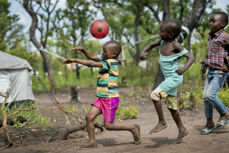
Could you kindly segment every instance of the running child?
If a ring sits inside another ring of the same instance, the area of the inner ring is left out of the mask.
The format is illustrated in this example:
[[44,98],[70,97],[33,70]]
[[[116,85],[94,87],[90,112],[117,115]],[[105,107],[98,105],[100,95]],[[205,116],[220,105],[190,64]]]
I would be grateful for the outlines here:
[[[160,46],[160,52],[159,50],[160,58],[160,66],[165,79],[150,95],[150,96],[154,103],[157,113],[159,121],[157,125],[150,131],[150,133],[154,132],[158,132],[164,129],[168,126],[164,118],[164,115],[162,109],[161,98],[166,98],[168,103],[168,108],[171,113],[174,120],[178,128],[179,133],[174,143],[179,143],[183,140],[181,139],[188,134],[188,131],[183,124],[181,120],[177,106],[177,91],[178,87],[182,84],[183,80],[183,73],[191,66],[194,61],[193,56],[186,50],[182,46],[176,39],[179,35],[181,31],[181,26],[180,21],[168,19],[170,20],[163,21],[160,26],[160,31],[159,33],[161,40],[150,44],[145,47],[142,52],[140,56],[141,59],[145,59],[147,55],[146,52],[153,48],[153,47]],[[187,58],[187,62],[184,67],[180,67],[180,60],[183,56]]]
[[64,61],[65,64],[74,63],[74,62],[82,64],[89,67],[96,67],[100,68],[99,73],[97,79],[97,84],[96,95],[98,99],[92,103],[92,105],[89,111],[86,116],[87,127],[89,138],[88,144],[83,147],[90,148],[94,148],[98,146],[95,139],[94,124],[94,120],[98,115],[102,114],[104,119],[105,125],[106,130],[126,131],[130,131],[133,135],[135,144],[139,144],[142,138],[140,131],[140,126],[136,124],[134,125],[129,125],[114,123],[116,111],[118,109],[119,101],[119,96],[117,87],[118,75],[118,67],[119,61],[116,59],[122,50],[121,45],[116,41],[107,41],[103,47],[102,58],[100,58],[92,54],[92,53],[81,47],[72,48],[73,51],[79,50],[91,60],[86,60],[74,58],[71,58]]
[[[227,108],[217,96],[218,91],[219,91],[224,80],[227,75],[228,70],[229,42],[229,34],[224,31],[224,29],[228,23],[228,15],[223,12],[216,12],[211,15],[210,20],[210,31],[208,39],[208,45],[207,49],[206,58],[202,63],[201,73],[205,73],[207,68],[208,68],[207,76],[204,89],[203,96],[205,111],[205,115],[207,122],[203,130],[202,129],[202,134],[208,134],[212,132],[216,127],[224,127],[229,121],[229,115],[227,112]],[[213,108],[217,108],[216,109],[220,115],[217,125],[215,126],[213,119]]]

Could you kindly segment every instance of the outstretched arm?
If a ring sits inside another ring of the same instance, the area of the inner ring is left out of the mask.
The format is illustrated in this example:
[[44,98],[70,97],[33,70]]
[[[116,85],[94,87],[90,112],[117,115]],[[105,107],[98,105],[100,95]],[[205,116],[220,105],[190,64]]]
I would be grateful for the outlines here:
[[99,57],[98,57],[85,49],[82,47],[75,47],[71,49],[71,51],[75,51],[79,50],[80,51],[85,55],[88,57],[86,58],[90,58],[88,59],[98,62],[99,61]]
[[65,64],[73,63],[77,63],[90,67],[97,67],[101,68],[102,67],[102,63],[89,60],[86,60],[74,58],[70,58],[64,61]]
[[187,62],[185,66],[183,67],[178,68],[176,71],[179,75],[181,75],[192,65],[194,61],[194,57],[190,54],[190,52],[187,53],[183,55],[187,58]]
[[140,55],[140,59],[144,60],[147,56],[147,52],[153,48],[159,46],[160,46],[160,44],[161,40],[160,40],[156,42],[153,42],[147,45],[142,51]]

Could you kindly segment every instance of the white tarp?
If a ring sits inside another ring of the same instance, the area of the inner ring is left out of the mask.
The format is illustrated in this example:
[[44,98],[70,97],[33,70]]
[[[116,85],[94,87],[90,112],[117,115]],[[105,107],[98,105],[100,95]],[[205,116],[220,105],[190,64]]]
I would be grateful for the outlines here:
[[[35,100],[32,90],[32,84],[31,79],[30,72],[32,68],[29,63],[25,60],[11,55],[0,51],[0,91],[4,93],[4,94],[8,93],[8,97],[7,102],[8,103],[19,101],[30,100]],[[0,103],[2,103],[4,99],[3,97],[0,97]]]

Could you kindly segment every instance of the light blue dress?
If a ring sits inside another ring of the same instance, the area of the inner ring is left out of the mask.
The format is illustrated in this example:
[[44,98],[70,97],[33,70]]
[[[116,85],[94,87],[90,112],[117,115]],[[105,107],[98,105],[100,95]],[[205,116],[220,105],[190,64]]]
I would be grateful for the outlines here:
[[180,52],[176,54],[168,56],[163,56],[159,50],[160,56],[160,66],[163,74],[165,78],[165,80],[159,85],[159,89],[160,88],[168,94],[174,96],[178,95],[177,94],[177,90],[180,84],[181,85],[183,81],[183,75],[178,75],[175,71],[180,67],[180,63],[181,57],[188,52],[188,51],[184,49]]

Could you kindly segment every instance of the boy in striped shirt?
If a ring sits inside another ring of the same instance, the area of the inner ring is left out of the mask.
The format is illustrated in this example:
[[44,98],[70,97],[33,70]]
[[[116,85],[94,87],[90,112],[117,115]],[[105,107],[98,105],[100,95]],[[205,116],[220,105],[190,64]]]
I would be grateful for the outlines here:
[[116,41],[109,41],[104,44],[103,49],[102,58],[97,57],[90,52],[81,47],[72,48],[72,51],[79,50],[91,60],[87,60],[72,58],[68,59],[63,62],[66,64],[72,63],[74,62],[82,64],[86,66],[92,67],[96,67],[100,68],[97,80],[96,97],[97,95],[98,99],[92,103],[92,105],[89,111],[86,116],[87,126],[89,136],[89,140],[88,144],[83,147],[89,148],[93,148],[97,147],[94,130],[94,120],[98,115],[103,114],[106,129],[109,130],[126,131],[130,131],[133,135],[135,144],[139,144],[141,141],[140,126],[136,124],[134,125],[129,125],[119,124],[113,123],[115,118],[116,110],[118,109],[119,101],[119,96],[117,88],[118,72],[118,65],[119,61],[116,59],[122,50],[121,45]]

